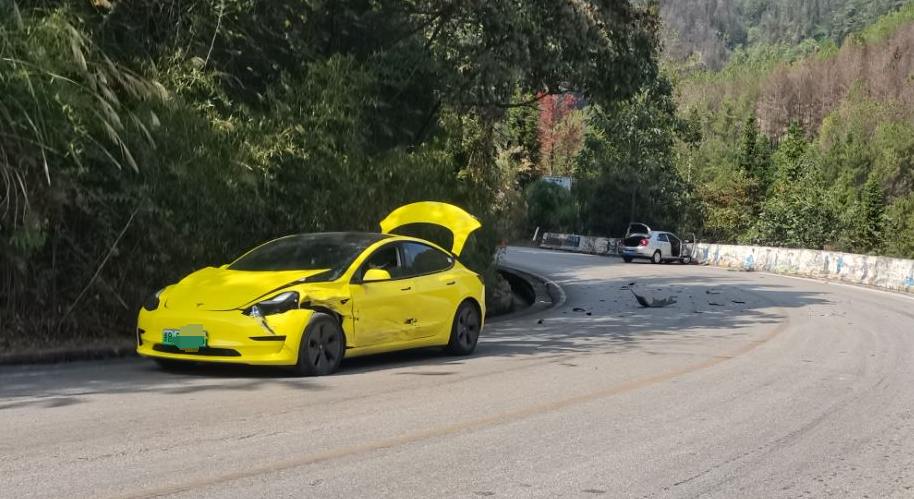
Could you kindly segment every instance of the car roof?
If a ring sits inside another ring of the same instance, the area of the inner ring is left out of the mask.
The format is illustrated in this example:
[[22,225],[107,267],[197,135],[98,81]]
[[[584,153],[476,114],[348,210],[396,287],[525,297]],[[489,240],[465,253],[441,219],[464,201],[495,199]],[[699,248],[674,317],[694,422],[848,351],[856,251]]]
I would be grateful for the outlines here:
[[370,244],[393,236],[387,234],[368,232],[359,232],[351,231],[349,232],[323,232],[305,233],[293,234],[281,237],[276,239],[312,237],[320,237],[335,238],[347,240],[358,240],[360,239]]

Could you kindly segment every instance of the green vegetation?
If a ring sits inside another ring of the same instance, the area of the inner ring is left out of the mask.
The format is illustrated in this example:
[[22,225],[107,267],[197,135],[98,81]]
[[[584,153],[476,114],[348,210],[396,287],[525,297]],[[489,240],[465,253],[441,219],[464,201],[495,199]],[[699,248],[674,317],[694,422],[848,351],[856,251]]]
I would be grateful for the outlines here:
[[[274,0],[120,0],[15,2],[0,0],[0,343],[1,348],[130,338],[137,307],[149,293],[199,267],[224,263],[259,242],[294,232],[377,229],[376,222],[397,205],[427,199],[453,202],[471,211],[485,222],[462,258],[492,278],[491,258],[497,241],[534,228],[619,236],[631,220],[679,232],[698,232],[707,241],[814,247],[914,258],[914,59],[905,56],[914,42],[914,4],[891,0],[704,0],[577,3],[548,0]],[[572,191],[538,181],[544,175],[571,175]],[[658,62],[663,12],[666,61]]]
[[794,60],[834,44],[840,45],[850,34],[857,34],[867,41],[873,41],[873,35],[894,31],[891,22],[897,26],[906,22],[899,18],[882,19],[875,28],[871,26],[881,16],[899,9],[908,0],[665,0],[660,3],[665,22],[664,39],[667,57],[673,61],[697,68],[717,70],[725,66],[732,56],[759,51],[769,52],[773,49]]
[[498,238],[509,236],[525,217],[521,183],[528,182],[541,151],[528,112],[546,97],[572,91],[606,107],[637,93],[656,76],[658,11],[619,1],[591,6],[549,1],[317,0],[119,0],[19,2],[0,1],[0,347],[73,344],[118,337],[130,339],[138,304],[156,289],[199,267],[221,264],[262,241],[289,233],[337,230],[377,230],[377,221],[397,205],[428,198],[465,206],[485,223],[464,258],[479,271],[488,267]]
[[846,251],[882,254],[910,258],[914,237],[910,221],[914,183],[914,88],[909,83],[914,65],[901,56],[914,38],[914,2],[876,21],[860,33],[848,36],[841,47],[796,58],[796,52],[767,50],[762,45],[732,59],[721,72],[705,71],[683,75],[678,101],[681,110],[699,122],[703,139],[698,147],[678,144],[680,172],[688,172],[696,185],[704,217],[704,238],[720,242],[749,242],[777,246],[828,247]]

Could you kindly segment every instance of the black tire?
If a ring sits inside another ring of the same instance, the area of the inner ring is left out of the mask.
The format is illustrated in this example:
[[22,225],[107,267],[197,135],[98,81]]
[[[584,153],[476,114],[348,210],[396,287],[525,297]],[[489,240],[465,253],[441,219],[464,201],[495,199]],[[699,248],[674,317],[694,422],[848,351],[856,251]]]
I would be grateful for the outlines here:
[[652,256],[651,261],[654,264],[659,264],[663,261],[662,259],[662,255],[660,251],[661,250],[656,250]]
[[633,259],[632,257],[624,256],[623,259],[625,263],[630,263],[634,260]]
[[680,263],[685,265],[691,263],[691,258],[690,256],[688,257],[683,257],[680,259]]
[[299,349],[298,362],[293,369],[296,374],[302,376],[319,376],[331,374],[337,370],[345,353],[345,338],[339,323],[333,316],[315,312],[305,329]]
[[455,355],[468,355],[473,352],[477,344],[480,331],[481,319],[479,309],[471,302],[465,301],[458,308],[453,320],[452,329],[449,342],[445,350],[448,354]]

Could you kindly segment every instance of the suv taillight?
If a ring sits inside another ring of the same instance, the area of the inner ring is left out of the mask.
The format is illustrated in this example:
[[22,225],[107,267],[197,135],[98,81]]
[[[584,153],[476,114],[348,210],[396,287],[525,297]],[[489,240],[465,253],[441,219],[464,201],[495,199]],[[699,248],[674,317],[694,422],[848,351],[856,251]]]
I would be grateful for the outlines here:
[[639,244],[641,245],[639,246],[648,246],[649,242],[648,239],[641,239]]

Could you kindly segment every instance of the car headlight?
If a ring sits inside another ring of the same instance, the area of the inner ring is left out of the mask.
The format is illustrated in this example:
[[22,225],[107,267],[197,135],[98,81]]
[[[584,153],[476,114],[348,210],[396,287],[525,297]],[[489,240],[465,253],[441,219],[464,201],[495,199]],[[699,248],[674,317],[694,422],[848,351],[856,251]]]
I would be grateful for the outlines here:
[[257,303],[242,311],[244,314],[252,317],[261,317],[283,313],[290,310],[299,308],[299,292],[289,291],[268,299]]
[[157,309],[160,303],[160,296],[164,290],[164,288],[162,288],[148,298],[143,304],[143,308],[148,311],[153,311]]

